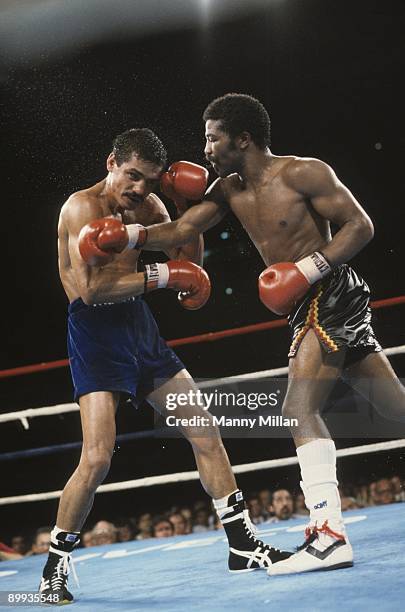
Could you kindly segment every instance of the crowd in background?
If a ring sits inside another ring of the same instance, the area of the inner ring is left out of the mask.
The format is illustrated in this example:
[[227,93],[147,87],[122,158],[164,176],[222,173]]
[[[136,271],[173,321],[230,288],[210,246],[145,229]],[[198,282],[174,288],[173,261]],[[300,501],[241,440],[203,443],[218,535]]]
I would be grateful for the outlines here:
[[[81,535],[81,546],[86,547],[138,540],[193,534],[222,528],[217,515],[208,501],[199,500],[191,507],[173,507],[159,516],[148,512],[136,517],[117,518],[113,522],[101,520],[91,527],[86,525]],[[255,525],[268,524],[308,515],[302,492],[293,494],[285,488],[272,491],[265,489],[246,495],[251,520]],[[340,491],[343,511],[378,505],[405,502],[405,483],[398,475],[362,485],[341,486]],[[11,538],[9,543],[0,542],[0,560],[16,560],[24,557],[48,552],[51,536],[51,527],[40,527],[30,539],[18,533]]]

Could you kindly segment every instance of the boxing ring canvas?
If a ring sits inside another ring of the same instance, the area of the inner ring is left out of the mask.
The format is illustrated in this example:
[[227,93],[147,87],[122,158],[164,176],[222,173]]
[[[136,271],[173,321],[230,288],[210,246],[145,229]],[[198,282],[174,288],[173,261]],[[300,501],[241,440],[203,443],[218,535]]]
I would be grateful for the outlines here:
[[[75,595],[74,609],[83,612],[93,612],[97,609],[138,612],[157,610],[161,612],[177,612],[183,610],[222,612],[235,610],[282,609],[310,612],[327,610],[331,612],[353,612],[359,610],[397,612],[403,611],[403,585],[405,573],[405,556],[403,552],[403,539],[398,532],[405,519],[405,504],[394,504],[348,512],[344,516],[350,539],[355,549],[355,567],[344,570],[275,577],[268,577],[265,571],[257,571],[236,575],[229,574],[226,567],[227,547],[223,532],[140,541],[81,549],[74,554],[77,575],[83,586],[78,588],[71,576],[70,585]],[[0,591],[35,591],[43,562],[43,555],[14,562],[3,562],[0,568]],[[259,535],[272,545],[293,550],[304,538],[305,518],[260,526]],[[24,606],[23,610],[38,610],[38,606]],[[0,606],[1,610],[11,610],[9,606]]]

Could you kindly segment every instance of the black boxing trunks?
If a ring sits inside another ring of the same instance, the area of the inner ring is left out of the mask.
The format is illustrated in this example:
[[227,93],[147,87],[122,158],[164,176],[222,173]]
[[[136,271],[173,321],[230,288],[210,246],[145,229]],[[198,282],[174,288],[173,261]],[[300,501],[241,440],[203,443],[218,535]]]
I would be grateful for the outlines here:
[[309,329],[313,329],[317,336],[322,347],[328,352],[334,352],[340,350],[343,346],[347,349],[345,366],[362,358],[371,352],[378,352],[382,349],[376,338],[371,325],[371,311],[369,307],[370,290],[365,281],[348,265],[344,264],[335,269],[332,273],[314,285],[306,296],[294,309],[288,317],[289,324],[293,332],[293,339],[288,356],[293,358],[296,354],[303,339]]
[[142,399],[185,367],[181,361],[160,336],[157,325],[148,306],[140,296],[120,303],[87,305],[79,298],[69,304],[68,329],[68,351],[73,382],[75,402],[82,395],[97,391],[117,391],[125,393],[134,398]]

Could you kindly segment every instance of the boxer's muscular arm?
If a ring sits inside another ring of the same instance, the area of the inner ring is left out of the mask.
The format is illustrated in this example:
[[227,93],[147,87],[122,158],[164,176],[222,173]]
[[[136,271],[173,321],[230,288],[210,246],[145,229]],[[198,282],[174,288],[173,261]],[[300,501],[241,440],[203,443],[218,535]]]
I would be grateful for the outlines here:
[[292,187],[310,199],[313,208],[319,215],[335,224],[340,228],[329,243],[321,251],[333,266],[337,266],[348,261],[358,253],[372,238],[374,234],[373,225],[369,217],[348,189],[341,183],[332,169],[322,161],[315,159],[303,159],[293,164],[289,171],[287,180]]
[[68,247],[71,264],[77,286],[81,297],[86,304],[121,301],[129,297],[139,295],[144,292],[144,274],[137,272],[121,275],[114,269],[108,267],[100,268],[88,266],[81,257],[78,246],[78,238],[81,228],[88,223],[104,216],[102,209],[97,203],[80,194],[75,194],[62,209],[62,219],[68,231]]
[[[183,260],[187,260],[202,266],[203,261],[204,243],[202,234],[199,234],[189,242],[181,246],[170,248],[162,248],[170,259]],[[158,223],[171,223],[171,220],[166,208],[162,201],[154,195],[154,198],[157,202],[159,206],[159,215],[161,218]],[[179,211],[180,218],[184,213]]]
[[191,242],[197,242],[201,234],[221,221],[228,211],[229,207],[225,200],[220,183],[219,178],[208,190],[202,202],[187,210],[179,219],[174,222],[155,225],[148,227],[148,234],[146,242],[143,248],[147,250],[163,250],[167,251],[175,247],[182,247]]
[[200,266],[203,266],[204,242],[203,236],[200,232],[197,239],[182,246],[183,247],[172,249],[166,252],[171,259],[186,260],[195,263]]

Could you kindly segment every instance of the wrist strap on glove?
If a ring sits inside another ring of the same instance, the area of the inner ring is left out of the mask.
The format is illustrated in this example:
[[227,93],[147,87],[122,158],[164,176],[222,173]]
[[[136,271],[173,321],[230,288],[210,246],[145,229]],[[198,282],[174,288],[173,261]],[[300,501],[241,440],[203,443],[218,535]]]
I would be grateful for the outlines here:
[[301,272],[305,277],[310,285],[315,283],[322,278],[327,275],[332,271],[332,267],[324,255],[319,251],[315,251],[314,253],[296,263],[296,265]]
[[163,263],[153,263],[145,266],[144,277],[144,292],[145,294],[150,291],[155,289],[164,288],[167,286],[169,278],[169,270],[167,264]]

